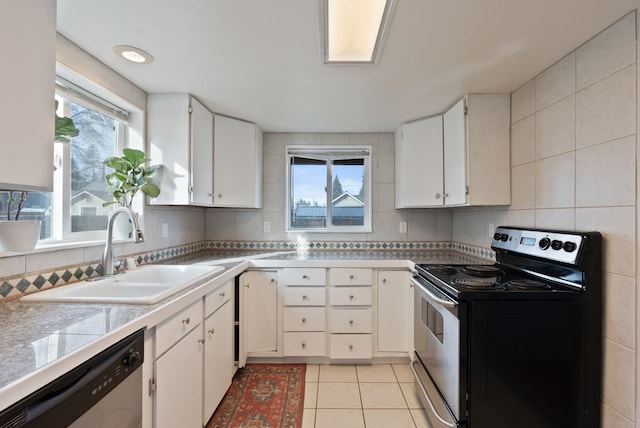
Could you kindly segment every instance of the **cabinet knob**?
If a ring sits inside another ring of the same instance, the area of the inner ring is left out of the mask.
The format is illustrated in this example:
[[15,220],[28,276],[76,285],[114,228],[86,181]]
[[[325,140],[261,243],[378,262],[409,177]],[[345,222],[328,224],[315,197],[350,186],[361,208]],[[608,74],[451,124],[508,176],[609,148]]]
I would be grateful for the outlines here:
[[211,335],[213,335],[215,333],[215,329],[213,328],[209,330],[208,329],[208,333]]
[[306,342],[302,342],[301,347],[303,349],[307,348],[306,347]]
[[224,293],[223,291],[221,294],[220,292],[220,297],[224,298],[226,295],[225,291]]
[[353,346],[351,343],[349,346],[349,351],[352,351],[353,350]]
[[450,196],[449,195],[448,193],[444,193],[444,196],[445,198]]
[[250,286],[251,285],[247,284],[246,283],[245,288],[250,288]]
[[302,298],[304,300],[308,300],[308,296],[307,295],[303,295]]
[[204,344],[205,342],[205,340],[203,339],[198,339],[197,343],[198,342],[200,344]]
[[306,275],[306,274],[301,277],[304,279],[308,279],[309,278],[308,275]]
[[351,327],[354,323],[354,321],[352,320],[351,321],[350,319],[349,324]]
[[271,278],[270,281],[272,283],[276,282],[275,281],[275,278]]
[[181,321],[183,324],[188,325],[190,322],[190,318],[188,317],[186,318],[181,320]]
[[301,321],[303,324],[307,322],[307,319],[306,318],[302,318]]
[[436,193],[435,196],[436,200],[437,199],[441,198],[441,194],[440,193]]
[[349,279],[352,280],[354,279],[354,275],[350,275]]
[[354,295],[349,295],[349,299],[352,300],[354,299]]
[[217,197],[220,198],[222,198],[222,194],[220,193],[218,193]]
[[383,284],[387,282],[386,278],[383,278],[382,281]]

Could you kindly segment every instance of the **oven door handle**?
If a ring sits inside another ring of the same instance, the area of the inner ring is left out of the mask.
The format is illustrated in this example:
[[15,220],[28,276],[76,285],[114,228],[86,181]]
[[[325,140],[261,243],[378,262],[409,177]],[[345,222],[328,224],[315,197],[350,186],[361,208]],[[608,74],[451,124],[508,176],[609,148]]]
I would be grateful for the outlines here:
[[413,277],[410,279],[413,284],[418,287],[432,299],[438,303],[446,307],[450,308],[454,308],[458,305],[457,302],[440,298],[435,295],[423,285]]
[[[426,400],[429,406],[432,413],[438,420],[441,423],[445,426],[450,428],[454,428],[457,426],[450,422],[440,416],[437,411],[427,392],[421,382],[415,382],[420,388],[422,395]],[[413,373],[415,379],[419,378],[417,373],[413,365],[419,363],[415,360],[410,363],[410,368]]]

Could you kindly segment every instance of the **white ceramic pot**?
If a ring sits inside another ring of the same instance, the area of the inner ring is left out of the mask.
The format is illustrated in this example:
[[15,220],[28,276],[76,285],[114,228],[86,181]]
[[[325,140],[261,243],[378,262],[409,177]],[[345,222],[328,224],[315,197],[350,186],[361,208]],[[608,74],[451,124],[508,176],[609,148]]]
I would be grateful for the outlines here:
[[41,220],[22,220],[14,221],[2,220],[0,223],[0,252],[19,252],[30,251],[34,249],[40,236]]

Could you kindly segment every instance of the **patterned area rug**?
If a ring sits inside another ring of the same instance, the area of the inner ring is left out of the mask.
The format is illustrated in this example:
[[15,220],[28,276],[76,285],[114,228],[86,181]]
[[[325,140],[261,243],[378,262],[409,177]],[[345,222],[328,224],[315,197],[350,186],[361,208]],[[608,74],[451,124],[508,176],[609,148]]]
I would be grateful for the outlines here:
[[207,425],[207,428],[295,428],[301,427],[304,401],[305,364],[247,364],[244,368],[239,370],[234,377],[230,388]]

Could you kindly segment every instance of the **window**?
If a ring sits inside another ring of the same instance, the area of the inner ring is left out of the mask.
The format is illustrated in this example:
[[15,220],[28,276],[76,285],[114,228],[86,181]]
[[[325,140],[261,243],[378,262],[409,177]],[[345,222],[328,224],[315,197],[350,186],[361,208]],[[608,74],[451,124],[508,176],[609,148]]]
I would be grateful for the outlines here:
[[318,232],[371,232],[371,210],[370,147],[340,146],[313,147],[309,146],[287,146],[287,229],[291,231],[302,230]]
[[[80,134],[72,139],[69,144],[51,141],[54,146],[54,189],[53,193],[41,192],[29,192],[19,219],[31,219],[42,220],[40,240],[74,240],[103,239],[109,215],[115,206],[102,207],[103,202],[111,201],[112,197],[106,191],[106,184],[104,178],[107,168],[102,163],[106,157],[118,155],[125,146],[125,133],[127,113],[96,97],[91,97],[85,92],[66,81],[57,82],[56,100],[58,100],[58,115],[71,117]],[[0,195],[0,204],[4,207],[9,193],[3,191]],[[19,194],[14,191],[14,198]]]

